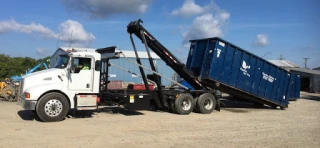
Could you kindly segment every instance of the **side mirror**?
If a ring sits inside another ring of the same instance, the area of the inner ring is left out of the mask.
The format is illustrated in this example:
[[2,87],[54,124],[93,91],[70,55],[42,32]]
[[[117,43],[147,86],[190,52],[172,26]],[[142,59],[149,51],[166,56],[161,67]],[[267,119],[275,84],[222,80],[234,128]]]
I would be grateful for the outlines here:
[[74,58],[71,58],[70,64],[70,68],[68,69],[70,73],[74,73],[75,71]]
[[72,73],[75,73],[75,66],[76,65],[72,64],[69,70],[71,74]]

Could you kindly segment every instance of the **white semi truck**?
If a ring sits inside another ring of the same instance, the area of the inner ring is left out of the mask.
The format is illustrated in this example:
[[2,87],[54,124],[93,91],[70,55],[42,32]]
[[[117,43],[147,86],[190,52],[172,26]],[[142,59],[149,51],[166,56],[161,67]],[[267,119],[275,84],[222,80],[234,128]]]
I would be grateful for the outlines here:
[[[144,109],[150,109],[151,105],[161,110],[170,111],[180,114],[188,114],[194,110],[205,114],[210,113],[215,109],[219,110],[220,105],[219,101],[220,93],[205,86],[188,70],[182,62],[181,62],[162,45],[140,24],[141,20],[130,22],[127,29],[135,52],[137,57],[137,64],[144,82],[145,90],[136,90],[132,89],[118,90],[108,90],[107,86],[108,82],[108,67],[111,66],[110,59],[118,58],[121,53],[117,51],[115,46],[98,49],[94,52],[71,52],[60,55],[55,67],[28,75],[22,77],[19,95],[19,104],[26,110],[33,110],[42,121],[48,122],[61,121],[67,114],[71,110],[94,110],[98,109],[98,104],[116,105],[124,105],[126,108],[139,110]],[[155,66],[149,52],[149,48],[151,49],[186,81],[195,89],[173,88],[165,89],[161,84],[159,73],[157,73]],[[135,34],[145,45],[148,54],[151,67],[154,73],[153,80],[157,86],[155,90],[150,89],[134,43],[131,34]]]
[[[44,121],[57,121],[62,119],[68,113],[69,109],[73,109],[75,106],[75,100],[78,100],[76,108],[81,110],[92,109],[96,109],[99,90],[100,71],[95,63],[98,63],[101,59],[101,54],[89,52],[71,52],[60,56],[55,68],[51,68],[47,70],[40,71],[23,77],[21,81],[20,92],[20,97],[19,101],[25,110],[35,110],[40,119]],[[77,70],[78,63],[82,60],[88,60],[90,64],[90,68],[87,70]],[[86,95],[80,95],[82,94],[88,94]]]

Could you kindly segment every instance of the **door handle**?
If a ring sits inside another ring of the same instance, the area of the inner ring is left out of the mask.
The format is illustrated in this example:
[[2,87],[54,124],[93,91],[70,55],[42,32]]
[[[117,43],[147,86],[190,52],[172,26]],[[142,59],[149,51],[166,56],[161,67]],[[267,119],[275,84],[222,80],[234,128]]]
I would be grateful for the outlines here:
[[62,77],[59,75],[58,74],[58,78],[62,81],[63,81]]
[[89,88],[90,86],[90,84],[86,84],[86,88]]

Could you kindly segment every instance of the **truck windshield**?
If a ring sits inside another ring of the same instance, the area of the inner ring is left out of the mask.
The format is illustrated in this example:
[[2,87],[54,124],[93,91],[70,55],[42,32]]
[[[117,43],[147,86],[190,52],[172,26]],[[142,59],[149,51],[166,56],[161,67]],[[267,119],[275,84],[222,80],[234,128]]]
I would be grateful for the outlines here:
[[60,55],[55,66],[55,68],[65,68],[67,65],[69,60],[69,56],[65,55]]

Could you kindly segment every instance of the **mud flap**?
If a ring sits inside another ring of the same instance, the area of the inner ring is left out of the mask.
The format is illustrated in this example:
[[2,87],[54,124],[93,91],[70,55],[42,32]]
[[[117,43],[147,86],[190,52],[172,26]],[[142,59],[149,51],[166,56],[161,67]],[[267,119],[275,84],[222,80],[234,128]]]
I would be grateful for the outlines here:
[[220,104],[220,98],[218,97],[216,97],[216,104],[217,102],[215,109],[215,110],[220,111],[220,106],[221,102]]
[[215,110],[220,111],[220,108],[221,104],[220,99],[222,96],[222,92],[218,91],[219,90],[214,90],[214,95],[216,99],[216,104],[217,102],[215,109]]

